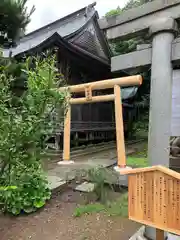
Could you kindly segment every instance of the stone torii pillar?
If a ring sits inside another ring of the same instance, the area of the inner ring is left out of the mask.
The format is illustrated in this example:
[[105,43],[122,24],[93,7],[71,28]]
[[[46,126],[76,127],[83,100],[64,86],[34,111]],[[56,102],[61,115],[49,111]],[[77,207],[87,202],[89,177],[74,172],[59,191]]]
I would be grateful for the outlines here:
[[[151,66],[151,97],[149,127],[149,136],[148,157],[151,165],[160,165],[169,166],[169,139],[171,134],[170,130],[172,118],[171,119],[172,89],[172,64],[180,60],[180,41],[173,41],[177,30],[176,19],[179,23],[180,17],[180,0],[155,0],[153,1],[115,16],[100,19],[99,22],[101,29],[105,31],[108,40],[112,40],[117,39],[121,40],[128,39],[139,36],[145,36],[149,32],[152,38],[152,47],[150,45],[136,51],[121,55],[112,57],[111,60],[111,72],[117,72],[123,70],[129,71],[135,69],[135,68],[146,69]],[[151,239],[155,240],[154,229],[146,227],[146,235]]]
[[[149,31],[152,37],[152,54],[151,77],[151,92],[150,107],[149,128],[148,157],[151,165],[155,165],[160,164],[169,167],[169,144],[171,132],[172,93],[172,75],[173,71],[172,62],[172,43],[177,32],[177,24],[174,19],[170,18],[160,18],[150,26]],[[151,239],[155,239],[155,229],[146,227],[146,236]]]

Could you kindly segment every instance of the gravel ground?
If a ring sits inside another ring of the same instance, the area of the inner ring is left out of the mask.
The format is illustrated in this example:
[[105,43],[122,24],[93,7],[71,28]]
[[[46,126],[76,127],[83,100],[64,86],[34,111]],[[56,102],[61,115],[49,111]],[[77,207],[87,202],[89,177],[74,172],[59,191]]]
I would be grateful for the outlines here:
[[13,217],[8,216],[0,215],[0,240],[41,240],[39,239],[48,240],[121,240],[128,240],[137,230],[141,226],[138,224],[130,221],[119,217],[110,217],[103,213],[97,213],[89,215],[85,215],[81,217],[77,218],[73,217],[74,210],[78,203],[83,204],[85,200],[84,196],[80,193],[70,190],[60,194],[56,194],[50,201],[45,208],[40,211],[33,214],[27,216]]

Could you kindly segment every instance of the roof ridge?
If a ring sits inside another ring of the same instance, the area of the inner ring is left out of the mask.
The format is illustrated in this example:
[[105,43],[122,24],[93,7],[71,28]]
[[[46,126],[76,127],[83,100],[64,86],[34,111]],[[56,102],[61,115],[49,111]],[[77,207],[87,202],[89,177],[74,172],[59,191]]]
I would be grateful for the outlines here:
[[93,8],[96,4],[96,2],[91,3],[93,4],[89,4],[89,5],[78,10],[65,16],[54,21],[41,27],[42,28],[39,28],[29,33],[24,35],[24,36],[20,38],[20,43],[22,39],[23,41],[23,38],[33,35],[33,34],[38,32],[51,26],[52,26],[57,23],[62,21],[67,20],[74,16],[77,16],[77,14],[83,12],[84,10],[85,14],[86,14],[85,10],[90,7]]

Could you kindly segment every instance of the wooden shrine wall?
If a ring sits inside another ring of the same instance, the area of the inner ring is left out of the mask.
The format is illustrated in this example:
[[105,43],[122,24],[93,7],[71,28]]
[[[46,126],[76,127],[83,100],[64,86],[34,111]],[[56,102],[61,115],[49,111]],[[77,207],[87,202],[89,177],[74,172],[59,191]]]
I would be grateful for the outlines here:
[[176,234],[180,235],[180,181],[175,178],[165,174],[159,171],[153,171],[149,172],[137,173],[129,176],[129,184],[128,182],[129,195],[128,199],[129,203],[129,217],[130,219],[141,223],[147,225],[167,231],[176,233]]

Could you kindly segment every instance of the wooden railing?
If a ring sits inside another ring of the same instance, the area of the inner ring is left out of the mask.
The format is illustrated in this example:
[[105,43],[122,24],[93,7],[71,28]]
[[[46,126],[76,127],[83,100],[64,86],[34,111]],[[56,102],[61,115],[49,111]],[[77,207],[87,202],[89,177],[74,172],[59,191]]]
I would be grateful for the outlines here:
[[[71,132],[82,131],[94,131],[98,130],[99,131],[103,131],[107,130],[107,131],[111,130],[115,130],[115,122],[97,122],[87,121],[89,122],[83,121],[72,121],[71,124]],[[64,124],[63,123],[61,124],[57,122],[55,122],[54,125],[55,132],[58,133],[59,131],[59,133],[63,132],[64,128]]]

